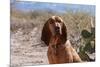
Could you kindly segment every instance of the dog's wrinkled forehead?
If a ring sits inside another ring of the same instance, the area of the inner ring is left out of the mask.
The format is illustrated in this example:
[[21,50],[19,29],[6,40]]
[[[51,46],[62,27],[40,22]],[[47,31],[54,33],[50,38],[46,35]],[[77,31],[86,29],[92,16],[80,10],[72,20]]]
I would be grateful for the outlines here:
[[51,17],[53,21],[54,20],[56,22],[62,22],[64,21],[60,18],[62,17],[57,16],[53,16]]

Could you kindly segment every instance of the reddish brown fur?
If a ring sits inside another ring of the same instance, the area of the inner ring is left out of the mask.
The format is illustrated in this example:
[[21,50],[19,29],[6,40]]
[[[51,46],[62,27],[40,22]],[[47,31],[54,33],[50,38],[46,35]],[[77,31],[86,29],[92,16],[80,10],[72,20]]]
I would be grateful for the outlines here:
[[[43,40],[44,42],[48,47],[50,40],[50,39],[52,35],[52,33],[50,29],[50,24],[51,22],[55,22],[55,20],[60,21],[61,22],[63,26],[62,25],[62,30],[63,34],[62,32],[63,42],[65,42],[67,38],[67,34],[65,30],[66,30],[66,28],[65,24],[64,24],[62,19],[60,17],[56,16],[53,16],[47,20],[43,27],[41,38],[42,42]],[[54,19],[54,17],[55,17],[55,18]]]
[[[46,45],[50,45],[48,47],[48,52],[47,53],[48,59],[50,64],[54,64],[67,63],[77,62],[81,62],[81,59],[75,50],[71,45],[70,41],[68,40],[67,39],[67,30],[65,25],[61,18],[57,16],[54,16],[48,20],[45,24],[43,28],[42,34],[42,38],[41,38],[44,42]],[[50,28],[50,23],[53,22],[57,23],[57,21],[59,25],[60,23],[59,27],[61,28],[61,33],[57,34],[53,34],[57,32],[52,30],[56,30],[52,28],[56,28],[52,26],[56,26],[54,25],[52,23]]]

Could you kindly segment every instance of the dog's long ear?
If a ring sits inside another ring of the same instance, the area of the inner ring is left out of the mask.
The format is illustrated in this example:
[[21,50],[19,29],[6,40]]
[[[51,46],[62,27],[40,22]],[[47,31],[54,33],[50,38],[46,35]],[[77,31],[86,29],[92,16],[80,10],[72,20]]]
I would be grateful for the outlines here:
[[41,40],[44,41],[44,42],[48,47],[50,39],[51,35],[50,29],[49,28],[49,24],[50,20],[49,18],[45,24],[44,24],[41,37]]
[[62,31],[62,37],[63,43],[65,43],[67,39],[67,29],[65,24],[63,22]]

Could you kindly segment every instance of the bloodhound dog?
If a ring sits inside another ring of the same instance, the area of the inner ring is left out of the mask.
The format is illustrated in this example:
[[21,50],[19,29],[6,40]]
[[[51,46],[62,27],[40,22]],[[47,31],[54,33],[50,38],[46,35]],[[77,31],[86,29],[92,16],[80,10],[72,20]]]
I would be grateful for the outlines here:
[[48,50],[47,54],[48,58],[50,64],[54,64],[67,63],[77,62],[81,62],[81,59],[73,47],[72,47],[70,42],[67,38],[67,30],[63,20],[62,21],[61,17],[57,16],[52,16],[52,17],[48,19],[48,21],[44,24],[42,32],[41,40],[45,42],[44,43],[48,46]]

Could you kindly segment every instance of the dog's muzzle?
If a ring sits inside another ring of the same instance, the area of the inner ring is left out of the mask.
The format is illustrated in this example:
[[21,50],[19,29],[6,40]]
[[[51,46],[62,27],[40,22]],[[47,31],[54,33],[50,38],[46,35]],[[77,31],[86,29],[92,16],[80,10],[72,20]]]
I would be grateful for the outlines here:
[[59,33],[60,35],[60,28],[58,27],[56,27],[56,33]]
[[62,34],[61,29],[61,25],[59,23],[55,23],[55,30],[56,34]]

